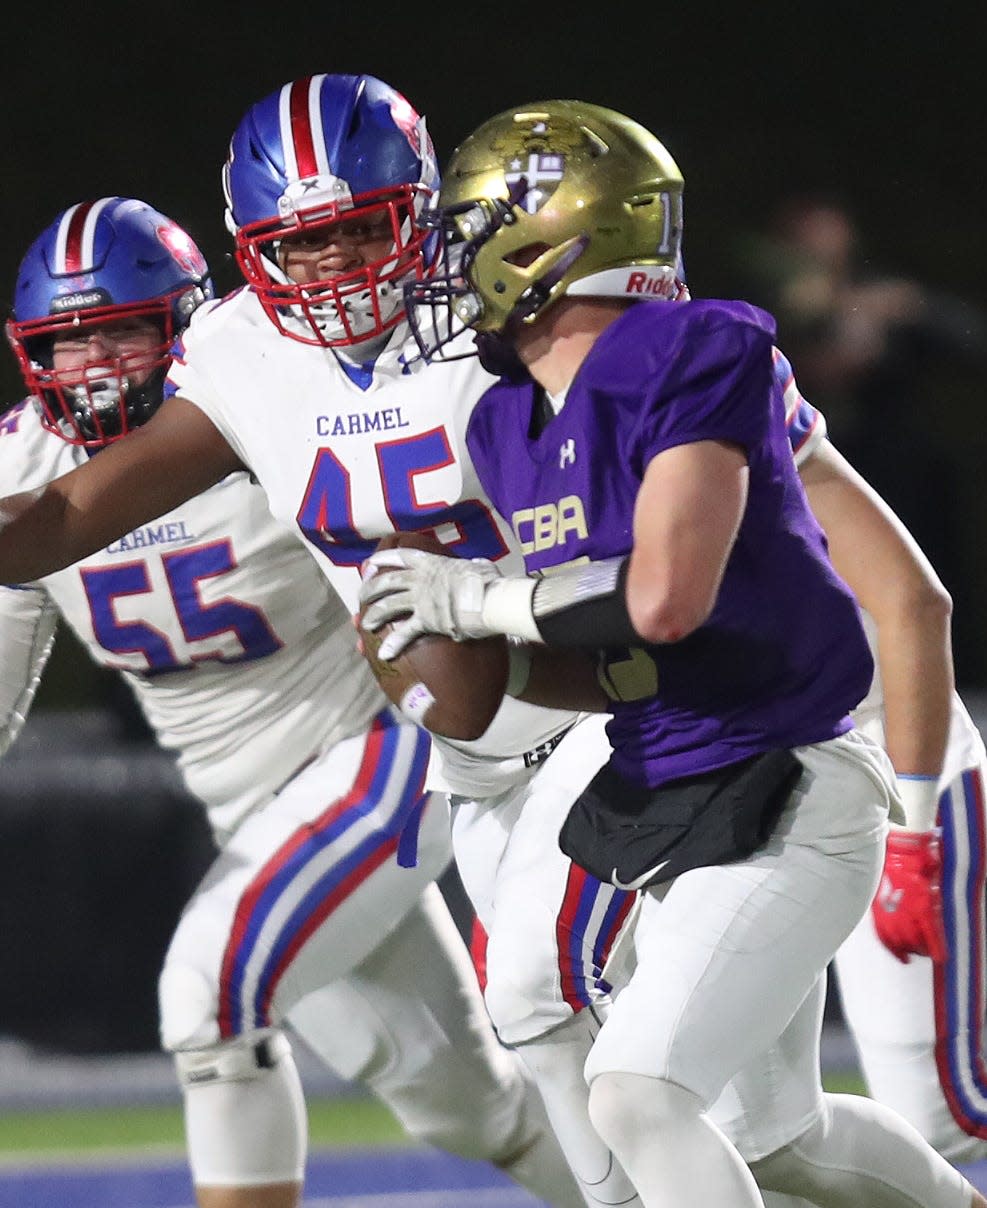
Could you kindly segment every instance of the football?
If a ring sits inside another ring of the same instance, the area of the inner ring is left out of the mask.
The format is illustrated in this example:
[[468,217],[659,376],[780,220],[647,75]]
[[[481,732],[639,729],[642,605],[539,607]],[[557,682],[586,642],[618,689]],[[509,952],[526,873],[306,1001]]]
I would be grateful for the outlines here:
[[[391,627],[385,626],[375,634],[358,625],[364,656],[386,696],[404,715],[438,736],[464,741],[476,740],[486,731],[502,702],[508,674],[508,649],[506,636],[498,635],[483,639],[458,641],[443,635],[422,635],[394,660],[382,661],[376,653]],[[389,534],[378,543],[377,550],[408,546],[444,556],[455,556],[430,532]]]

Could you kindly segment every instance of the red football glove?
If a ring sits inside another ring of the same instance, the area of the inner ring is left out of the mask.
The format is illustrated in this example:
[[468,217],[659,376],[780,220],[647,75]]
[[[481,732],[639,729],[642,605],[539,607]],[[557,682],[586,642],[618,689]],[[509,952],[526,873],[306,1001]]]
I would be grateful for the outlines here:
[[940,831],[935,829],[924,832],[893,831],[889,834],[881,883],[872,904],[872,914],[878,936],[886,948],[900,961],[908,964],[911,954],[929,956],[935,961],[946,960],[946,946],[942,912]]

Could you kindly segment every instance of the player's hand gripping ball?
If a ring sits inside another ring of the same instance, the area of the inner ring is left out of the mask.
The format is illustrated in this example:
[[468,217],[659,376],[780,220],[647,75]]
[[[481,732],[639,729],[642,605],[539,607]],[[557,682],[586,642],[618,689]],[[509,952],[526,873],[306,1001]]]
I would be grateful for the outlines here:
[[[386,624],[375,633],[362,627],[363,608],[357,621],[364,656],[386,696],[403,714],[436,735],[463,741],[476,740],[487,730],[503,699],[508,675],[508,640],[502,635],[457,641],[449,637],[424,633],[393,660],[381,660],[377,652],[392,627]],[[429,532],[391,534],[380,540],[377,550],[410,547],[445,556],[454,556]]]

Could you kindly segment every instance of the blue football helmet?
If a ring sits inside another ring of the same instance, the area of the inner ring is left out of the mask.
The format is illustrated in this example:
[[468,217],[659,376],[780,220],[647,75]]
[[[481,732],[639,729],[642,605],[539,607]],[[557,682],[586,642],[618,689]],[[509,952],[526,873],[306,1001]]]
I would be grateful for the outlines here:
[[[415,219],[439,186],[437,165],[424,120],[401,94],[383,82],[369,75],[318,74],[292,81],[251,106],[234,132],[223,174],[227,226],[235,241],[237,262],[269,318],[283,334],[302,343],[324,347],[350,346],[391,330],[404,318],[403,282],[428,274],[434,242]],[[279,243],[286,235],[309,234],[342,219],[352,219],[355,211],[369,220],[387,216],[394,241],[387,255],[366,266],[300,286],[285,276],[279,258]]]
[[[172,344],[198,306],[213,293],[206,261],[189,235],[173,221],[140,200],[110,197],[77,204],[63,211],[33,243],[22,260],[15,287],[14,312],[6,331],[29,392],[35,397],[44,426],[72,444],[99,449],[147,421],[161,403]],[[83,339],[102,328],[113,330],[136,320],[149,322],[160,331],[151,349],[137,356],[113,352],[80,368],[55,370],[53,358],[56,337],[77,334]]]

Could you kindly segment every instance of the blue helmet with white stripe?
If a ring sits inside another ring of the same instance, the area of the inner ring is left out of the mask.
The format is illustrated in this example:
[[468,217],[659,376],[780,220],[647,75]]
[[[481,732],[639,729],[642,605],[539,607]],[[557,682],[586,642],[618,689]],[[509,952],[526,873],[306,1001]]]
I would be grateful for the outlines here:
[[[30,246],[20,265],[15,288],[13,316],[7,325],[7,334],[28,389],[37,400],[44,425],[72,443],[99,448],[147,420],[160,403],[172,342],[187,324],[194,309],[213,293],[207,264],[195,242],[179,225],[141,200],[116,197],[78,203],[63,211]],[[125,353],[89,361],[83,369],[54,369],[54,348],[59,337],[84,339],[96,331],[117,331],[143,324],[155,331],[151,348],[136,358]]]
[[[287,83],[250,107],[234,132],[223,174],[227,226],[235,240],[237,262],[270,319],[283,334],[305,343],[328,347],[352,345],[393,329],[404,317],[402,283],[428,272],[431,243],[415,220],[440,183],[435,158],[424,120],[398,91],[370,75],[316,74]],[[318,239],[331,225],[344,223],[357,238],[365,223],[386,235],[387,253],[369,262],[298,286],[283,272],[282,241],[289,237]]]

